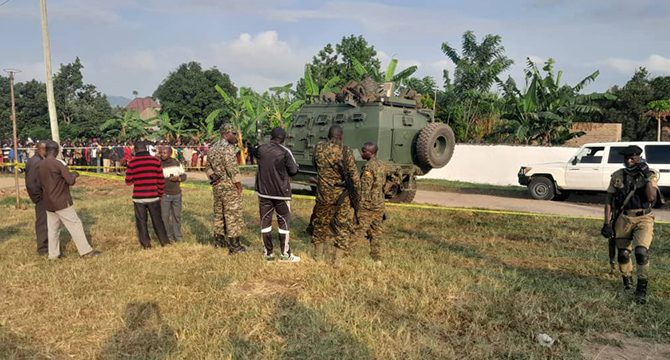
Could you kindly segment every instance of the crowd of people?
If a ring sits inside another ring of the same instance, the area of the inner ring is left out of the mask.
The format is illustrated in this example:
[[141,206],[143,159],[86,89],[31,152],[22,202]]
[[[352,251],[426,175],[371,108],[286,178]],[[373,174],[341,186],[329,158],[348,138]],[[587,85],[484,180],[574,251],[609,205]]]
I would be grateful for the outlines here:
[[[93,138],[88,140],[64,140],[60,149],[60,156],[67,166],[89,166],[98,168],[89,170],[101,172],[119,172],[125,167],[132,156],[133,150],[133,143],[113,140],[100,140]],[[169,145],[174,150],[172,155],[186,170],[204,170],[207,165],[207,153],[212,144],[208,142],[199,142],[193,141],[183,144],[179,141],[171,141],[160,140],[147,142],[147,147],[150,154],[157,157],[159,147]],[[0,165],[17,162],[24,164],[35,154],[35,143],[29,138],[28,140],[18,140],[18,157],[14,156],[13,140],[1,141],[2,156],[0,156]],[[247,164],[254,164],[254,159],[252,153],[248,151]],[[0,171],[13,172],[13,166],[3,166]],[[246,142],[245,147],[253,148],[250,142]],[[238,151],[237,158],[241,156]]]

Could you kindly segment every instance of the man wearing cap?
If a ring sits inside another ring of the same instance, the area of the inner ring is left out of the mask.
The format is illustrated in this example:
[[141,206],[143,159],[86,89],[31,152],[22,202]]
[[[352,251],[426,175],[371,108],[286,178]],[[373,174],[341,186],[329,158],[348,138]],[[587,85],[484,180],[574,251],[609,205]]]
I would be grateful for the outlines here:
[[236,131],[232,124],[226,123],[221,128],[221,140],[208,150],[208,161],[206,169],[206,173],[213,188],[213,194],[214,202],[213,206],[214,218],[214,246],[219,247],[227,247],[231,255],[247,251],[241,243],[240,238],[244,224],[242,216],[242,191],[241,178],[237,162],[235,145],[236,137]]
[[632,277],[633,267],[631,257],[634,256],[637,264],[637,286],[634,294],[637,302],[641,304],[646,303],[649,262],[649,250],[653,235],[654,216],[651,209],[656,199],[658,175],[650,169],[646,163],[641,160],[642,149],[634,144],[619,151],[624,157],[624,168],[613,173],[610,181],[604,215],[605,220],[601,232],[604,237],[614,239],[618,253],[617,259],[623,280],[624,289],[628,291],[633,289],[633,281]]
[[272,237],[272,221],[275,211],[277,216],[280,250],[280,261],[297,262],[301,259],[292,253],[290,245],[289,229],[291,192],[290,178],[298,173],[298,166],[290,150],[282,145],[286,137],[286,133],[281,127],[272,129],[270,143],[257,147],[254,152],[258,162],[258,167],[255,184],[255,188],[259,201],[261,236],[265,247],[264,258],[269,261],[274,260]]

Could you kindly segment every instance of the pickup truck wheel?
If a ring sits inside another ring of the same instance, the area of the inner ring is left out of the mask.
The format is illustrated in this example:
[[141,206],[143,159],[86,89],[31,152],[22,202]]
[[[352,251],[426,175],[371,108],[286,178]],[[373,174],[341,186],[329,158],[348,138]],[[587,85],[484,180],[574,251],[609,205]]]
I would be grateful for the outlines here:
[[541,176],[532,178],[528,186],[529,192],[532,198],[540,200],[549,200],[553,199],[555,195],[555,191],[553,181],[546,177]]

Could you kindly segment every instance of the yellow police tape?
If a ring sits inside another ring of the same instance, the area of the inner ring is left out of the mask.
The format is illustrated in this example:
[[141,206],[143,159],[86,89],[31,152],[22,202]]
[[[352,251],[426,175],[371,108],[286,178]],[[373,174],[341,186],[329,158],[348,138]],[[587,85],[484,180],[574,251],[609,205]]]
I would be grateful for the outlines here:
[[[460,212],[477,213],[497,215],[528,216],[526,217],[549,217],[565,219],[588,220],[602,220],[602,217],[582,216],[576,216],[538,213],[504,210],[484,209],[478,208],[454,207],[426,204],[404,203],[395,203],[387,202],[386,206],[402,208],[433,210]],[[80,175],[110,180],[120,181],[124,181],[124,177],[119,175],[87,172],[81,172]],[[197,189],[211,189],[211,186],[205,183],[184,183],[180,185],[184,188]],[[316,197],[309,195],[303,195],[295,194],[291,198],[306,200],[314,200]],[[666,221],[656,220],[655,224],[670,224],[670,221]],[[255,191],[245,189],[243,192],[247,194],[254,194]],[[23,167],[24,164],[19,163],[17,167]],[[70,168],[78,168],[75,166],[70,166]],[[254,167],[257,165],[250,165],[249,167]]]

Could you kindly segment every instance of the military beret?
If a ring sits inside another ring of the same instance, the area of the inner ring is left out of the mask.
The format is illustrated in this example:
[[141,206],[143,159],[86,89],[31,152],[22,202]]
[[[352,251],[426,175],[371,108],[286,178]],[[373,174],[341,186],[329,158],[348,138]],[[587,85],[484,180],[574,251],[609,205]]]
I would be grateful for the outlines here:
[[620,154],[624,156],[640,156],[643,150],[638,146],[634,145],[630,145],[620,150],[619,153]]
[[220,129],[220,132],[225,133],[232,132],[236,132],[236,131],[235,127],[231,124],[230,123],[226,123],[222,125]]

